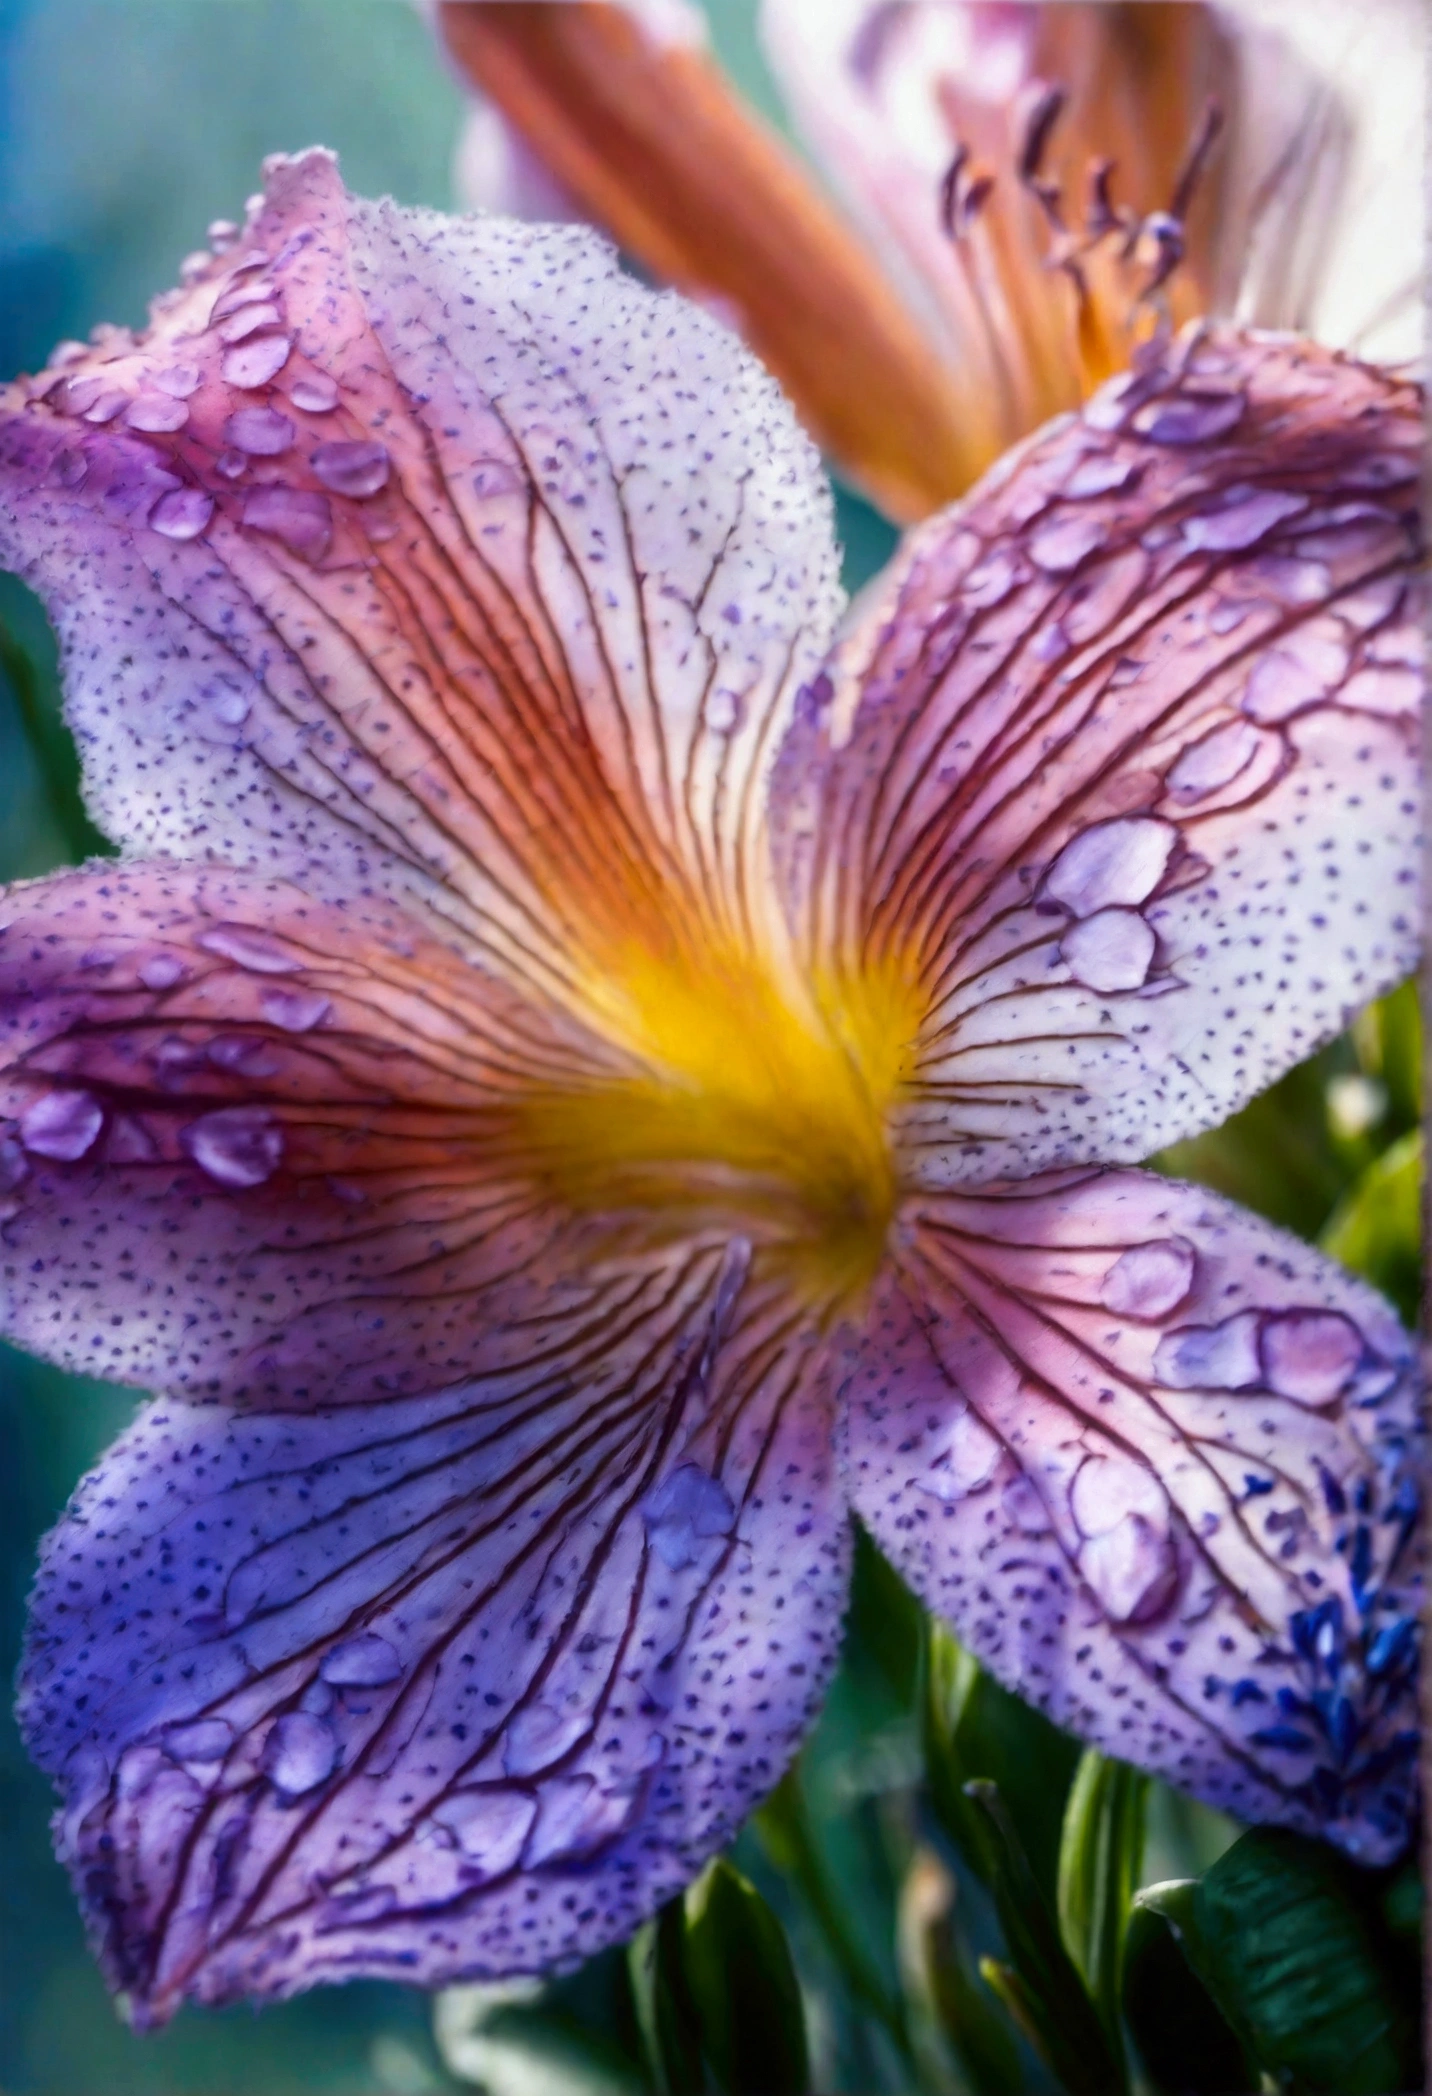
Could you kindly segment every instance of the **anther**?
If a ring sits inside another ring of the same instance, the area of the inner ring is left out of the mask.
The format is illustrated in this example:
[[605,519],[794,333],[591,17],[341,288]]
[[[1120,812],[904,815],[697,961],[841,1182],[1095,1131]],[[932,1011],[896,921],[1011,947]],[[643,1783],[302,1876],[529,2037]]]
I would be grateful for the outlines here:
[[1054,126],[1067,103],[1067,91],[1058,84],[1034,82],[1026,92],[1020,145],[1017,157],[1017,170],[1021,182],[1031,187],[1036,187],[1044,154]]
[[947,236],[956,241],[966,235],[995,186],[995,177],[989,170],[969,168],[969,147],[960,143],[941,183],[940,200],[941,224]]

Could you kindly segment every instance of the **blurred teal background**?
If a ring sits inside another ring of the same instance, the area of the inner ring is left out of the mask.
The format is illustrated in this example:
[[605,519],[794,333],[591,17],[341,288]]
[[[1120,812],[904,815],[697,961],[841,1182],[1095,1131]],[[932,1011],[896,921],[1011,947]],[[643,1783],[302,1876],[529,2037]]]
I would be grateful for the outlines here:
[[[337,148],[352,188],[445,207],[461,105],[419,14],[403,0],[0,0],[0,377],[41,365],[54,342],[107,320],[136,324],[213,217],[238,216],[265,154],[321,142]],[[0,1697],[0,2096],[416,2096],[457,2089],[435,2051],[427,1998],[389,1985],[327,1990],[275,2010],[182,2015],[167,2033],[139,2041],[117,2019],[86,1950],[68,1886],[49,1853],[49,1789],[25,1760],[4,1697]],[[844,2088],[908,2088],[888,2024],[900,2004],[897,1911],[918,1832],[918,1615],[872,1551],[863,1548],[845,1665],[803,1765],[736,1852],[783,1914],[801,1966],[816,2060]],[[1410,1313],[1417,1288],[1416,1018],[1405,995],[1285,1081],[1236,1121],[1164,1162],[1220,1186],[1375,1275]],[[129,1417],[134,1395],[74,1380],[0,1348],[0,1678],[13,1673],[36,1544],[84,1470]],[[0,881],[37,874],[98,847],[75,796],[72,753],[57,724],[53,649],[39,608],[14,581],[0,576]],[[981,1721],[1006,1763],[998,1770],[1036,1868],[1048,1878],[1075,1749],[987,1685]],[[1154,1786],[1144,1881],[1204,1869],[1231,1837],[1231,1825]],[[779,112],[755,48],[755,0],[706,0],[721,58],[770,116]],[[617,1957],[560,1992],[562,2014],[619,2035],[630,2012]],[[870,575],[894,543],[890,529],[856,498],[839,497],[850,585]],[[962,1920],[977,1950],[996,1940],[980,1889],[961,1880]],[[591,2090],[630,2087],[619,2064]],[[1048,2086],[1025,2059],[1020,2087]]]

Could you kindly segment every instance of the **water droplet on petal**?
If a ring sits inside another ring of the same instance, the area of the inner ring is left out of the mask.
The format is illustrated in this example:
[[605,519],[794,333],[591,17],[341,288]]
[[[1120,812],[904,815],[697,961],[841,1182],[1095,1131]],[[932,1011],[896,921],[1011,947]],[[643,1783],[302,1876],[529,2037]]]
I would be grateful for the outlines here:
[[100,392],[82,412],[84,421],[100,426],[114,420],[129,404],[130,396],[121,389],[111,387]]
[[641,1506],[651,1545],[670,1570],[680,1570],[702,1558],[712,1540],[729,1535],[735,1523],[735,1507],[721,1483],[696,1463],[684,1463],[674,1470],[651,1491]]
[[1136,910],[1109,908],[1077,921],[1061,940],[1060,954],[1076,979],[1092,990],[1102,993],[1135,990],[1144,984],[1157,946],[1154,932]]
[[338,1759],[338,1742],[329,1724],[324,1719],[296,1710],[280,1716],[269,1733],[263,1756],[263,1770],[276,1789],[291,1797],[302,1796],[328,1779]]
[[29,1152],[57,1161],[71,1162],[83,1157],[94,1144],[103,1126],[103,1110],[90,1093],[80,1090],[58,1090],[46,1094],[32,1103],[21,1115],[18,1130],[21,1141]]
[[334,492],[353,498],[365,498],[377,493],[387,484],[390,470],[390,456],[385,446],[376,442],[356,440],[324,443],[315,448],[311,461],[315,476]]
[[1268,1387],[1282,1396],[1313,1406],[1329,1403],[1343,1392],[1365,1353],[1362,1331],[1347,1317],[1334,1311],[1292,1310],[1267,1316],[1263,1325],[1260,1344],[1262,1363]]
[[130,405],[125,416],[126,424],[133,429],[147,433],[171,433],[184,427],[188,420],[189,410],[184,401],[164,396],[140,394]]
[[268,407],[244,407],[227,416],[222,432],[225,443],[249,455],[275,457],[291,447],[296,433],[294,424],[285,414]]
[[999,1465],[1002,1453],[1000,1441],[968,1406],[955,1419],[944,1448],[935,1456],[928,1470],[916,1480],[919,1487],[948,1505],[990,1483]]
[[290,389],[290,398],[294,406],[309,414],[322,414],[330,412],[338,406],[339,390],[337,384],[323,373],[297,377]]
[[222,1109],[201,1117],[181,1131],[180,1142],[187,1155],[210,1177],[223,1186],[239,1189],[255,1187],[268,1181],[283,1159],[283,1133],[264,1108],[239,1107]]
[[1240,702],[1243,711],[1258,722],[1280,722],[1304,707],[1322,701],[1335,679],[1322,674],[1316,665],[1302,659],[1289,649],[1273,648],[1260,655],[1250,674]]
[[363,1887],[331,1895],[323,1901],[317,1919],[317,1932],[324,1933],[339,1928],[381,1920],[399,1905],[399,1895],[391,1885],[371,1884]]
[[156,371],[153,375],[153,384],[162,391],[178,399],[185,400],[189,399],[202,382],[202,373],[196,364],[180,363]]
[[1019,1474],[1008,1482],[1001,1493],[1001,1504],[1005,1517],[1019,1532],[1029,1535],[1040,1535],[1049,1532],[1052,1524],[1047,1506],[1037,1488],[1028,1477]]
[[1117,1315],[1152,1321],[1168,1316],[1188,1295],[1193,1285],[1197,1262],[1194,1248],[1183,1239],[1173,1238],[1132,1246],[1107,1270],[1100,1288],[1100,1301]]
[[997,607],[1015,586],[1018,576],[1016,565],[1004,551],[995,549],[971,569],[960,588],[961,602],[973,609],[991,609]]
[[1077,516],[1052,521],[1036,529],[1029,542],[1029,556],[1036,566],[1048,573],[1061,574],[1072,570],[1089,554],[1105,542],[1108,532],[1104,520]]
[[167,990],[183,980],[187,972],[186,964],[175,954],[159,953],[147,957],[137,968],[138,979],[144,987],[157,991]]
[[1064,489],[1066,495],[1074,499],[1087,498],[1124,489],[1141,470],[1136,462],[1115,453],[1096,454],[1086,457],[1075,469]]
[[207,225],[205,237],[211,249],[218,251],[231,244],[238,239],[241,229],[235,222],[226,219],[218,218]]
[[248,340],[227,349],[221,361],[221,374],[225,382],[241,389],[252,390],[266,385],[276,376],[288,359],[292,339],[286,334],[255,335]]
[[216,331],[221,341],[230,345],[240,344],[256,336],[262,331],[277,328],[282,324],[283,316],[279,307],[271,302],[242,308],[218,326]]
[[494,500],[514,494],[524,489],[527,484],[523,474],[515,465],[499,459],[488,459],[478,463],[471,476],[472,489],[479,500]]
[[467,1860],[485,1877],[496,1876],[516,1866],[537,1813],[536,1801],[522,1793],[507,1791],[458,1790],[438,1803],[430,1817],[451,1836]]
[[725,687],[716,687],[710,692],[703,709],[703,716],[706,726],[715,733],[730,733],[739,725],[743,710],[742,702],[739,694]]
[[265,1019],[289,1033],[306,1033],[319,1025],[332,1011],[331,999],[319,992],[271,990],[261,994],[260,1009]]
[[78,489],[86,478],[88,471],[88,462],[82,451],[66,449],[56,454],[50,477],[55,484],[70,490]]
[[233,1727],[222,1718],[205,1718],[168,1726],[161,1736],[164,1751],[176,1760],[204,1763],[222,1760],[231,1747],[234,1737]]
[[274,288],[270,280],[257,279],[246,283],[240,280],[245,272],[236,269],[231,275],[228,289],[222,292],[211,310],[210,319],[211,324],[227,318],[235,312],[269,301],[274,296]]
[[328,552],[332,535],[332,516],[327,497],[277,484],[253,490],[246,500],[243,521],[246,527],[276,538],[305,560],[315,564]]
[[225,478],[231,480],[238,480],[247,472],[249,463],[247,456],[238,450],[226,449],[218,454],[215,461],[216,470]]
[[1260,490],[1245,486],[1227,491],[1217,510],[1187,519],[1182,527],[1184,541],[1193,550],[1228,551],[1244,550],[1266,535],[1278,523],[1307,509],[1307,498],[1281,490]]
[[404,1671],[403,1662],[394,1648],[387,1640],[377,1634],[365,1634],[341,1643],[325,1655],[319,1671],[326,1682],[339,1686],[379,1686],[400,1678]]
[[639,1792],[628,1785],[604,1791],[590,1775],[562,1777],[544,1785],[539,1795],[537,1816],[522,1859],[527,1868],[560,1861],[585,1859],[630,1825]]
[[215,506],[213,498],[199,488],[183,487],[163,494],[150,513],[148,521],[151,528],[165,537],[179,541],[189,541],[201,535],[211,520]]
[[1187,1326],[1166,1334],[1159,1342],[1154,1359],[1154,1374],[1167,1388],[1244,1390],[1261,1386],[1263,1375],[1258,1348],[1259,1312],[1242,1311],[1212,1326]]
[[1074,837],[1055,859],[1046,880],[1046,893],[1082,918],[1110,906],[1135,906],[1147,900],[1162,879],[1179,837],[1175,826],[1151,817],[1122,817],[1094,824]]
[[1257,729],[1247,720],[1233,720],[1215,729],[1184,750],[1167,775],[1167,788],[1174,798],[1184,804],[1194,803],[1230,783],[1250,764],[1260,746],[1261,738]]
[[1137,411],[1133,418],[1133,428],[1153,442],[1171,446],[1191,446],[1213,441],[1230,433],[1242,419],[1246,399],[1241,392],[1200,394],[1189,392],[1177,398],[1152,401]]
[[1079,1570],[1112,1622],[1136,1625],[1148,1623],[1167,1611],[1179,1587],[1178,1558],[1170,1535],[1138,1512],[1131,1512],[1108,1531],[1087,1541],[1078,1552]]
[[526,1776],[551,1766],[572,1748],[589,1730],[592,1722],[592,1712],[579,1707],[560,1708],[553,1704],[539,1701],[519,1711],[509,1723],[503,1745],[503,1769],[510,1776]]
[[268,974],[284,974],[296,972],[301,963],[286,950],[260,932],[243,925],[222,923],[206,929],[195,941],[199,947],[253,972]]

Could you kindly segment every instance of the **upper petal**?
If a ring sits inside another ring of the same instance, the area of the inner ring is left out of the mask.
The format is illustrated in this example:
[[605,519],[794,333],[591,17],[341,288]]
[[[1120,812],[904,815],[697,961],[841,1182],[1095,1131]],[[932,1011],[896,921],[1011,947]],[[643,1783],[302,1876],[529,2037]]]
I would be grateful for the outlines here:
[[0,553],[41,590],[61,632],[69,704],[97,817],[125,843],[289,873],[327,897],[375,887],[437,913],[505,971],[580,1003],[593,955],[654,936],[685,906],[720,922],[740,912],[764,768],[795,682],[826,636],[836,603],[829,502],[814,453],[769,380],[729,332],[681,300],[644,291],[589,232],[447,218],[348,198],[327,154],[270,164],[266,199],[135,339],[116,329],[0,399]]
[[1207,1191],[1135,1172],[1070,1175],[913,1203],[849,1369],[846,1442],[855,1506],[928,1604],[943,1613],[995,1674],[1081,1736],[1238,1814],[1326,1834],[1366,1861],[1388,1860],[1405,1844],[1416,1793],[1418,1394],[1414,1350],[1385,1303],[1323,1256]]
[[1033,441],[968,500],[918,533],[805,702],[776,777],[777,860],[812,967],[836,1010],[892,996],[915,1017],[897,1138],[909,1173],[929,1184],[1139,1155],[1223,1117],[1412,967],[1417,941],[1418,710],[1422,691],[1418,392],[1406,383],[1288,338],[1193,333]]
[[185,1996],[214,2002],[369,1974],[427,1985],[569,1964],[624,1936],[692,1875],[778,1777],[809,1720],[837,1654],[849,1535],[810,1338],[791,1329],[782,1298],[747,1276],[741,1249],[715,1246],[613,1271],[600,1317],[533,1319],[521,1372],[419,1399],[280,1418],[156,1400],[86,1482],[44,1550],[20,1697],[30,1748],[64,1790],[58,1833],[108,1974],[144,2022],[164,2021]]

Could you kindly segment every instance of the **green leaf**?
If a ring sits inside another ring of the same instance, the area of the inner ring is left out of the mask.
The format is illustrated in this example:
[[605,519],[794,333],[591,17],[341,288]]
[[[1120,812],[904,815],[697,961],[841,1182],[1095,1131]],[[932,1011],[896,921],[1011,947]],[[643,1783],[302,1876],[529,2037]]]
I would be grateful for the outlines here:
[[44,676],[9,619],[0,612],[0,695],[8,689],[39,772],[51,815],[71,861],[77,863],[91,856],[112,854],[113,848],[90,820],[81,795],[79,763],[75,746],[60,711],[57,678]]
[[857,1934],[843,1898],[835,1890],[814,1830],[801,1781],[801,1766],[799,1762],[785,1775],[751,1822],[771,1864],[791,1882],[822,1937],[854,2000],[876,2016],[901,2052],[909,2056],[910,2045],[902,2001],[889,1990]]
[[686,1892],[684,1901],[685,1935],[683,1958],[686,1980],[699,2018],[702,2046],[720,2088],[730,2096],[805,2096],[810,2084],[803,2004],[795,1970],[780,1922],[754,1886],[723,1859],[716,1859]]
[[1157,1170],[1210,1186],[1306,1238],[1314,1237],[1347,1187],[1348,1170],[1327,1122],[1327,1085],[1330,1078],[1344,1072],[1354,1063],[1350,1044],[1343,1037],[1292,1070],[1216,1129],[1169,1146],[1150,1161]]
[[1416,979],[1410,979],[1387,996],[1366,1007],[1353,1022],[1350,1030],[1362,1071],[1382,1084],[1387,1094],[1387,1120],[1393,1133],[1401,1133],[1420,1124],[1422,1111],[1423,1034]]
[[518,1978],[509,1981],[447,1988],[433,1997],[434,2039],[445,2066],[458,2080],[474,2083],[488,2096],[642,2096],[642,2081],[634,2065],[603,2035],[588,2028],[553,2000],[555,1990],[538,1980]]
[[1082,1755],[1065,1810],[1059,1863],[1058,1914],[1062,1941],[1101,2013],[1112,2042],[1118,2043],[1123,1947],[1130,1911],[1142,1864],[1148,1779],[1140,1772],[1091,1748]]
[[1258,2066],[1296,2090],[1338,2092],[1338,2096],[1379,2096],[1420,2085],[1416,2018],[1390,1967],[1375,1919],[1375,1883],[1322,1845],[1273,1828],[1246,1833],[1199,1882],[1146,1889],[1140,1902],[1169,1919],[1192,1966]]
[[677,1896],[637,1932],[627,1950],[633,1998],[644,2049],[658,2096],[702,2096],[705,2087],[699,2015],[687,1982],[684,1957],[686,1926],[684,1901]]
[[1422,1283],[1421,1226],[1423,1139],[1419,1130],[1403,1136],[1365,1169],[1349,1194],[1339,1204],[1320,1238],[1323,1248],[1386,1293],[1410,1324],[1416,1320]]
[[1137,1895],[1131,1912],[1125,1941],[1122,2010],[1149,2082],[1159,2096],[1238,2096],[1257,2087],[1258,2077],[1249,2067],[1236,2035],[1191,1967],[1166,1916]]
[[1062,1942],[1051,1906],[1035,1877],[998,1785],[982,1778],[966,1784],[965,1793],[979,1813],[984,1851],[984,1877],[990,1886],[1017,1985],[1006,2003],[1064,2088],[1078,2096],[1109,2096],[1127,2086],[1123,2062]]
[[[923,2006],[954,2054],[972,2096],[1021,2096],[1024,2085],[1019,2054],[1007,2025],[982,1988],[959,1917],[957,1883],[941,1861],[929,1849],[916,1854],[902,1894],[900,1930],[902,1968],[908,1993]],[[947,2077],[935,2071],[924,2078],[940,2087]]]
[[983,1816],[967,1799],[963,1786],[980,1777],[997,1781],[1039,1888],[1049,1904],[1055,1900],[1063,1813],[1079,1755],[1079,1745],[985,1673],[944,1626],[931,1620],[927,1635],[924,1721],[926,1773],[932,1804],[944,1832],[982,1879],[988,1848]]

